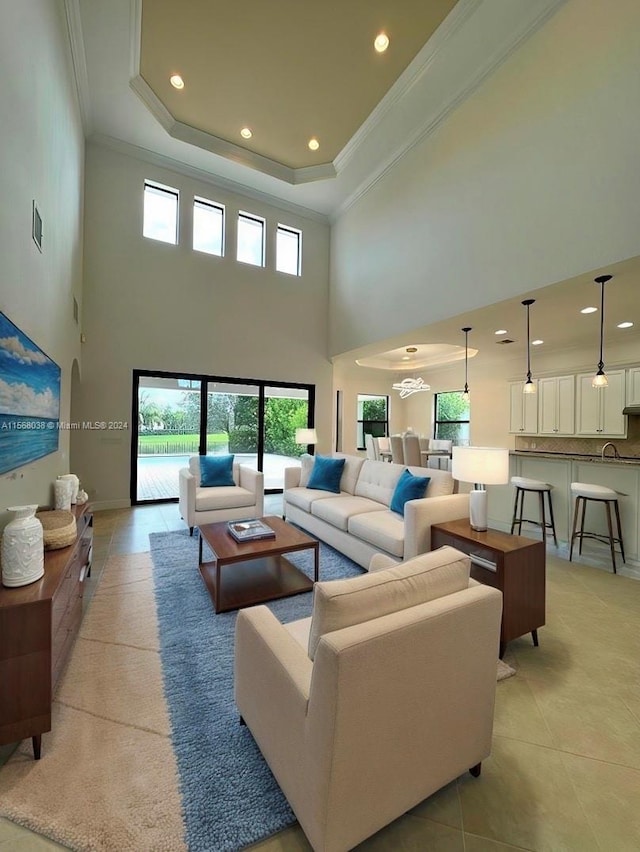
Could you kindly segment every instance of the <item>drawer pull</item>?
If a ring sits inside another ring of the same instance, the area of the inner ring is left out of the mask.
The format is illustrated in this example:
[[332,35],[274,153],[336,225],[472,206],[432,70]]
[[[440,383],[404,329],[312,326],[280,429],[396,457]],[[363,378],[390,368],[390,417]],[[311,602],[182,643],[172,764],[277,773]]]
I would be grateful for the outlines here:
[[83,565],[79,577],[79,583],[81,583],[84,581],[87,570],[87,565]]
[[470,554],[471,563],[476,565],[480,567],[495,573],[497,572],[497,564],[474,554]]

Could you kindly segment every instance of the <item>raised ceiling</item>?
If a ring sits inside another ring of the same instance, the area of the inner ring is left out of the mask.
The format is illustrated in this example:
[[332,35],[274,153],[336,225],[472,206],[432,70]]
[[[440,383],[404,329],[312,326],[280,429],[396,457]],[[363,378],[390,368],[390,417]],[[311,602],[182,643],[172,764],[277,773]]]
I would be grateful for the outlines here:
[[[239,3],[208,0],[143,0],[141,30],[140,74],[176,121],[293,169],[331,164],[456,4],[456,0],[328,0],[313,4],[295,0],[245,0]],[[373,42],[379,32],[385,32],[391,41],[385,53],[376,53]],[[168,78],[178,73],[186,83],[181,91],[172,87]],[[241,138],[240,129],[248,126],[254,135],[247,142]],[[313,136],[321,143],[317,151],[310,150],[307,143]]]

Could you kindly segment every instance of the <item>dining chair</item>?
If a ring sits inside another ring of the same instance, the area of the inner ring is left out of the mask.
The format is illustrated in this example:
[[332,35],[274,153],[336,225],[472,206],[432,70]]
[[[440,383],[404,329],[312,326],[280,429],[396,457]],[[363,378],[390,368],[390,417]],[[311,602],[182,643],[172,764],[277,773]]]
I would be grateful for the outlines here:
[[404,460],[403,439],[401,435],[392,435],[390,438],[390,442],[392,457],[392,462],[398,464],[404,464]]
[[405,435],[402,440],[403,442],[403,446],[404,464],[421,467],[422,463],[419,437],[416,435]]

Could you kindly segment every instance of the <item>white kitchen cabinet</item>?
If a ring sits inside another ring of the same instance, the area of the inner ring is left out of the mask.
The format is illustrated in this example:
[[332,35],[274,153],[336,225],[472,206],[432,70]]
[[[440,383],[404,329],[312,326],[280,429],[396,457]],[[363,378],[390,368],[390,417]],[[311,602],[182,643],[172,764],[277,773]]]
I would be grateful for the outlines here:
[[510,384],[510,423],[509,432],[519,434],[537,434],[538,426],[538,393],[528,394],[523,393],[524,382],[514,382]]
[[607,371],[608,386],[603,388],[592,388],[593,373],[579,374],[576,378],[577,401],[576,408],[576,434],[583,436],[608,437],[626,437],[627,427],[627,419],[622,413],[626,398],[626,374],[624,370]]
[[636,367],[628,370],[627,377],[627,390],[626,405],[640,405],[640,367]]
[[538,380],[538,434],[559,435],[573,435],[575,430],[575,375],[545,378]]

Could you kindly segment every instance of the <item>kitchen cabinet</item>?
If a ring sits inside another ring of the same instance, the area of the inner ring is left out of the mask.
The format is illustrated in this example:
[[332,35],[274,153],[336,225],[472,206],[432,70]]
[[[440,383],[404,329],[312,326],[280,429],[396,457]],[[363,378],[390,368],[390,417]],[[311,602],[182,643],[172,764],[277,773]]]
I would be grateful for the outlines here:
[[608,386],[603,388],[592,388],[593,373],[579,374],[576,378],[577,401],[576,408],[577,421],[576,426],[576,434],[583,436],[608,437],[626,437],[627,429],[626,417],[622,413],[626,398],[626,374],[624,370],[607,371]]
[[509,387],[510,393],[510,421],[509,432],[519,434],[537,434],[538,428],[538,393],[528,394],[523,393],[524,382],[512,382]]
[[538,381],[538,434],[561,435],[573,435],[575,428],[575,375],[543,378]]
[[627,390],[626,405],[640,405],[640,367],[635,367],[628,370],[627,379]]

